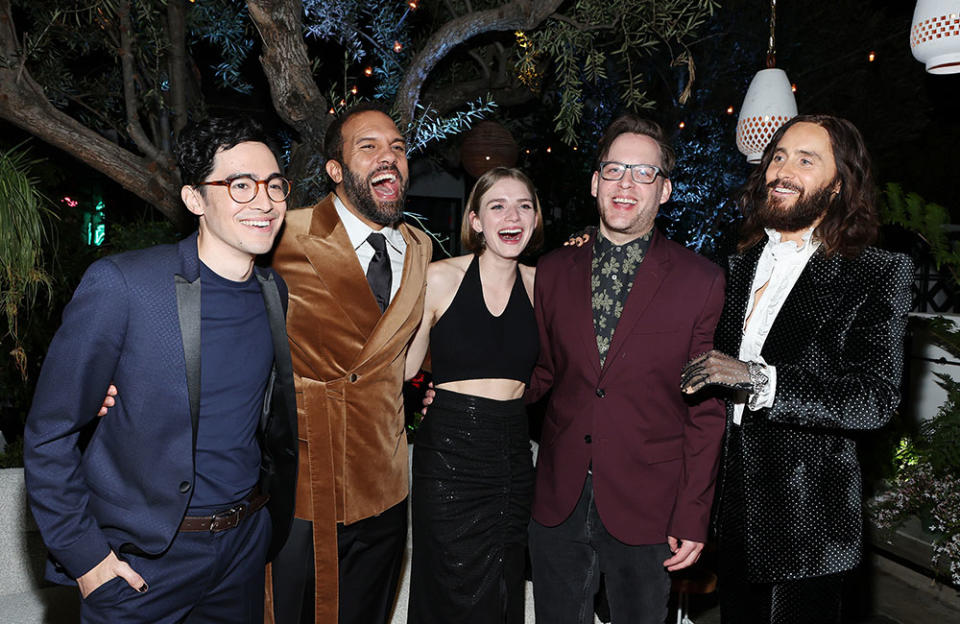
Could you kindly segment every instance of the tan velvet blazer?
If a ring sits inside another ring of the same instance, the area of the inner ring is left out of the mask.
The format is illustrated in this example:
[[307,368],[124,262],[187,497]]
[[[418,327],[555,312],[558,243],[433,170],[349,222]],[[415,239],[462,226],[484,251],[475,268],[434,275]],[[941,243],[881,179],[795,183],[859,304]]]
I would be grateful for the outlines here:
[[405,499],[408,493],[408,458],[402,395],[405,354],[422,316],[427,267],[432,257],[432,244],[426,233],[402,223],[399,228],[407,244],[401,287],[382,317],[345,229],[334,207],[332,194],[313,207],[290,211],[274,254],[273,266],[285,280],[289,289],[287,324],[297,397],[299,432],[299,470],[295,517],[313,521],[316,573],[316,623],[336,622],[338,589],[336,522],[348,524],[376,515]]

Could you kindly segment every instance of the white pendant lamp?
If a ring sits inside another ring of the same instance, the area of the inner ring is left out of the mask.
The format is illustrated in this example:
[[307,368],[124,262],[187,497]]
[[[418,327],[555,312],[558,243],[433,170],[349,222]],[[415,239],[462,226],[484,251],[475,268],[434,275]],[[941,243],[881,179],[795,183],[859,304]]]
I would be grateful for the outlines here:
[[910,42],[912,53],[917,60],[924,63],[927,72],[934,74],[948,74],[960,72],[960,0],[918,0],[915,9],[910,34]]
[[736,132],[736,140],[739,151],[745,155],[748,162],[752,164],[759,163],[765,148],[778,128],[798,113],[792,87],[786,74],[783,70],[775,68],[775,16],[776,0],[771,0],[770,37],[767,58],[767,68],[758,72],[752,80],[740,110]]

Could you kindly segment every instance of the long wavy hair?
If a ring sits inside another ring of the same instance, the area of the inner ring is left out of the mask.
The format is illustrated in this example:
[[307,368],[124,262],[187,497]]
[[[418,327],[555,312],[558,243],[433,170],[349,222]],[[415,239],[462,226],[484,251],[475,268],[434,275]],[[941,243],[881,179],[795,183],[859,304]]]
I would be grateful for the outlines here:
[[778,129],[768,144],[758,167],[751,173],[740,197],[740,205],[745,215],[737,250],[741,253],[764,239],[765,233],[755,208],[767,200],[768,192],[765,175],[781,138],[790,127],[800,122],[813,123],[823,128],[828,132],[840,184],[839,193],[832,197],[823,220],[814,231],[814,236],[820,240],[827,255],[839,254],[846,257],[855,257],[867,246],[876,240],[879,227],[879,218],[876,206],[876,189],[872,175],[870,158],[860,133],[852,123],[844,119],[828,115],[814,115],[807,114],[794,117]]

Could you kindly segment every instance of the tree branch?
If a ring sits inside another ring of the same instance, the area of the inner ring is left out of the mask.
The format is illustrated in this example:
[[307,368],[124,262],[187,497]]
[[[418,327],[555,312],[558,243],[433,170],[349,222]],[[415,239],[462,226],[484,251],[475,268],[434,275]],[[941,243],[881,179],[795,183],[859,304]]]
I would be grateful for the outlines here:
[[142,127],[139,118],[139,104],[136,92],[136,76],[133,46],[133,28],[130,16],[130,2],[128,0],[120,3],[118,11],[121,44],[118,51],[121,61],[123,76],[123,88],[127,122],[127,130],[131,138],[139,149],[153,161],[166,163],[169,159],[153,143],[147,136]]
[[167,0],[167,24],[170,41],[170,55],[168,59],[168,69],[170,80],[170,105],[173,115],[173,134],[177,137],[188,121],[186,65],[186,0]]
[[453,48],[479,34],[487,32],[532,29],[539,25],[558,8],[563,0],[515,0],[507,4],[493,9],[468,14],[451,20],[434,33],[414,58],[398,91],[397,106],[401,120],[401,129],[406,128],[412,121],[424,83],[432,70]]
[[123,149],[55,108],[47,99],[41,86],[36,83],[26,69],[18,76],[20,54],[9,0],[0,0],[0,108],[0,117],[64,151],[116,181],[128,190],[155,206],[169,219],[182,227],[190,221],[179,200],[180,183],[174,170]]

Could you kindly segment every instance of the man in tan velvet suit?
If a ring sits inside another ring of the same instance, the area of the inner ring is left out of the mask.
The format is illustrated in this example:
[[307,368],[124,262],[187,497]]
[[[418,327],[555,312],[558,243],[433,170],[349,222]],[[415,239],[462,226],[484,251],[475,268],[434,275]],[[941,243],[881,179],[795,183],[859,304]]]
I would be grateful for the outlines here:
[[433,253],[430,239],[421,231],[400,222],[408,173],[405,141],[390,117],[374,107],[363,105],[350,110],[332,124],[326,135],[327,172],[336,185],[335,191],[313,207],[289,212],[272,264],[288,283],[290,294],[287,326],[295,375],[299,419],[300,455],[295,521],[290,538],[272,567],[273,613],[278,624],[318,623],[371,624],[388,621],[399,578],[407,526],[408,465],[402,399],[403,369],[407,345],[421,319],[427,266]]

